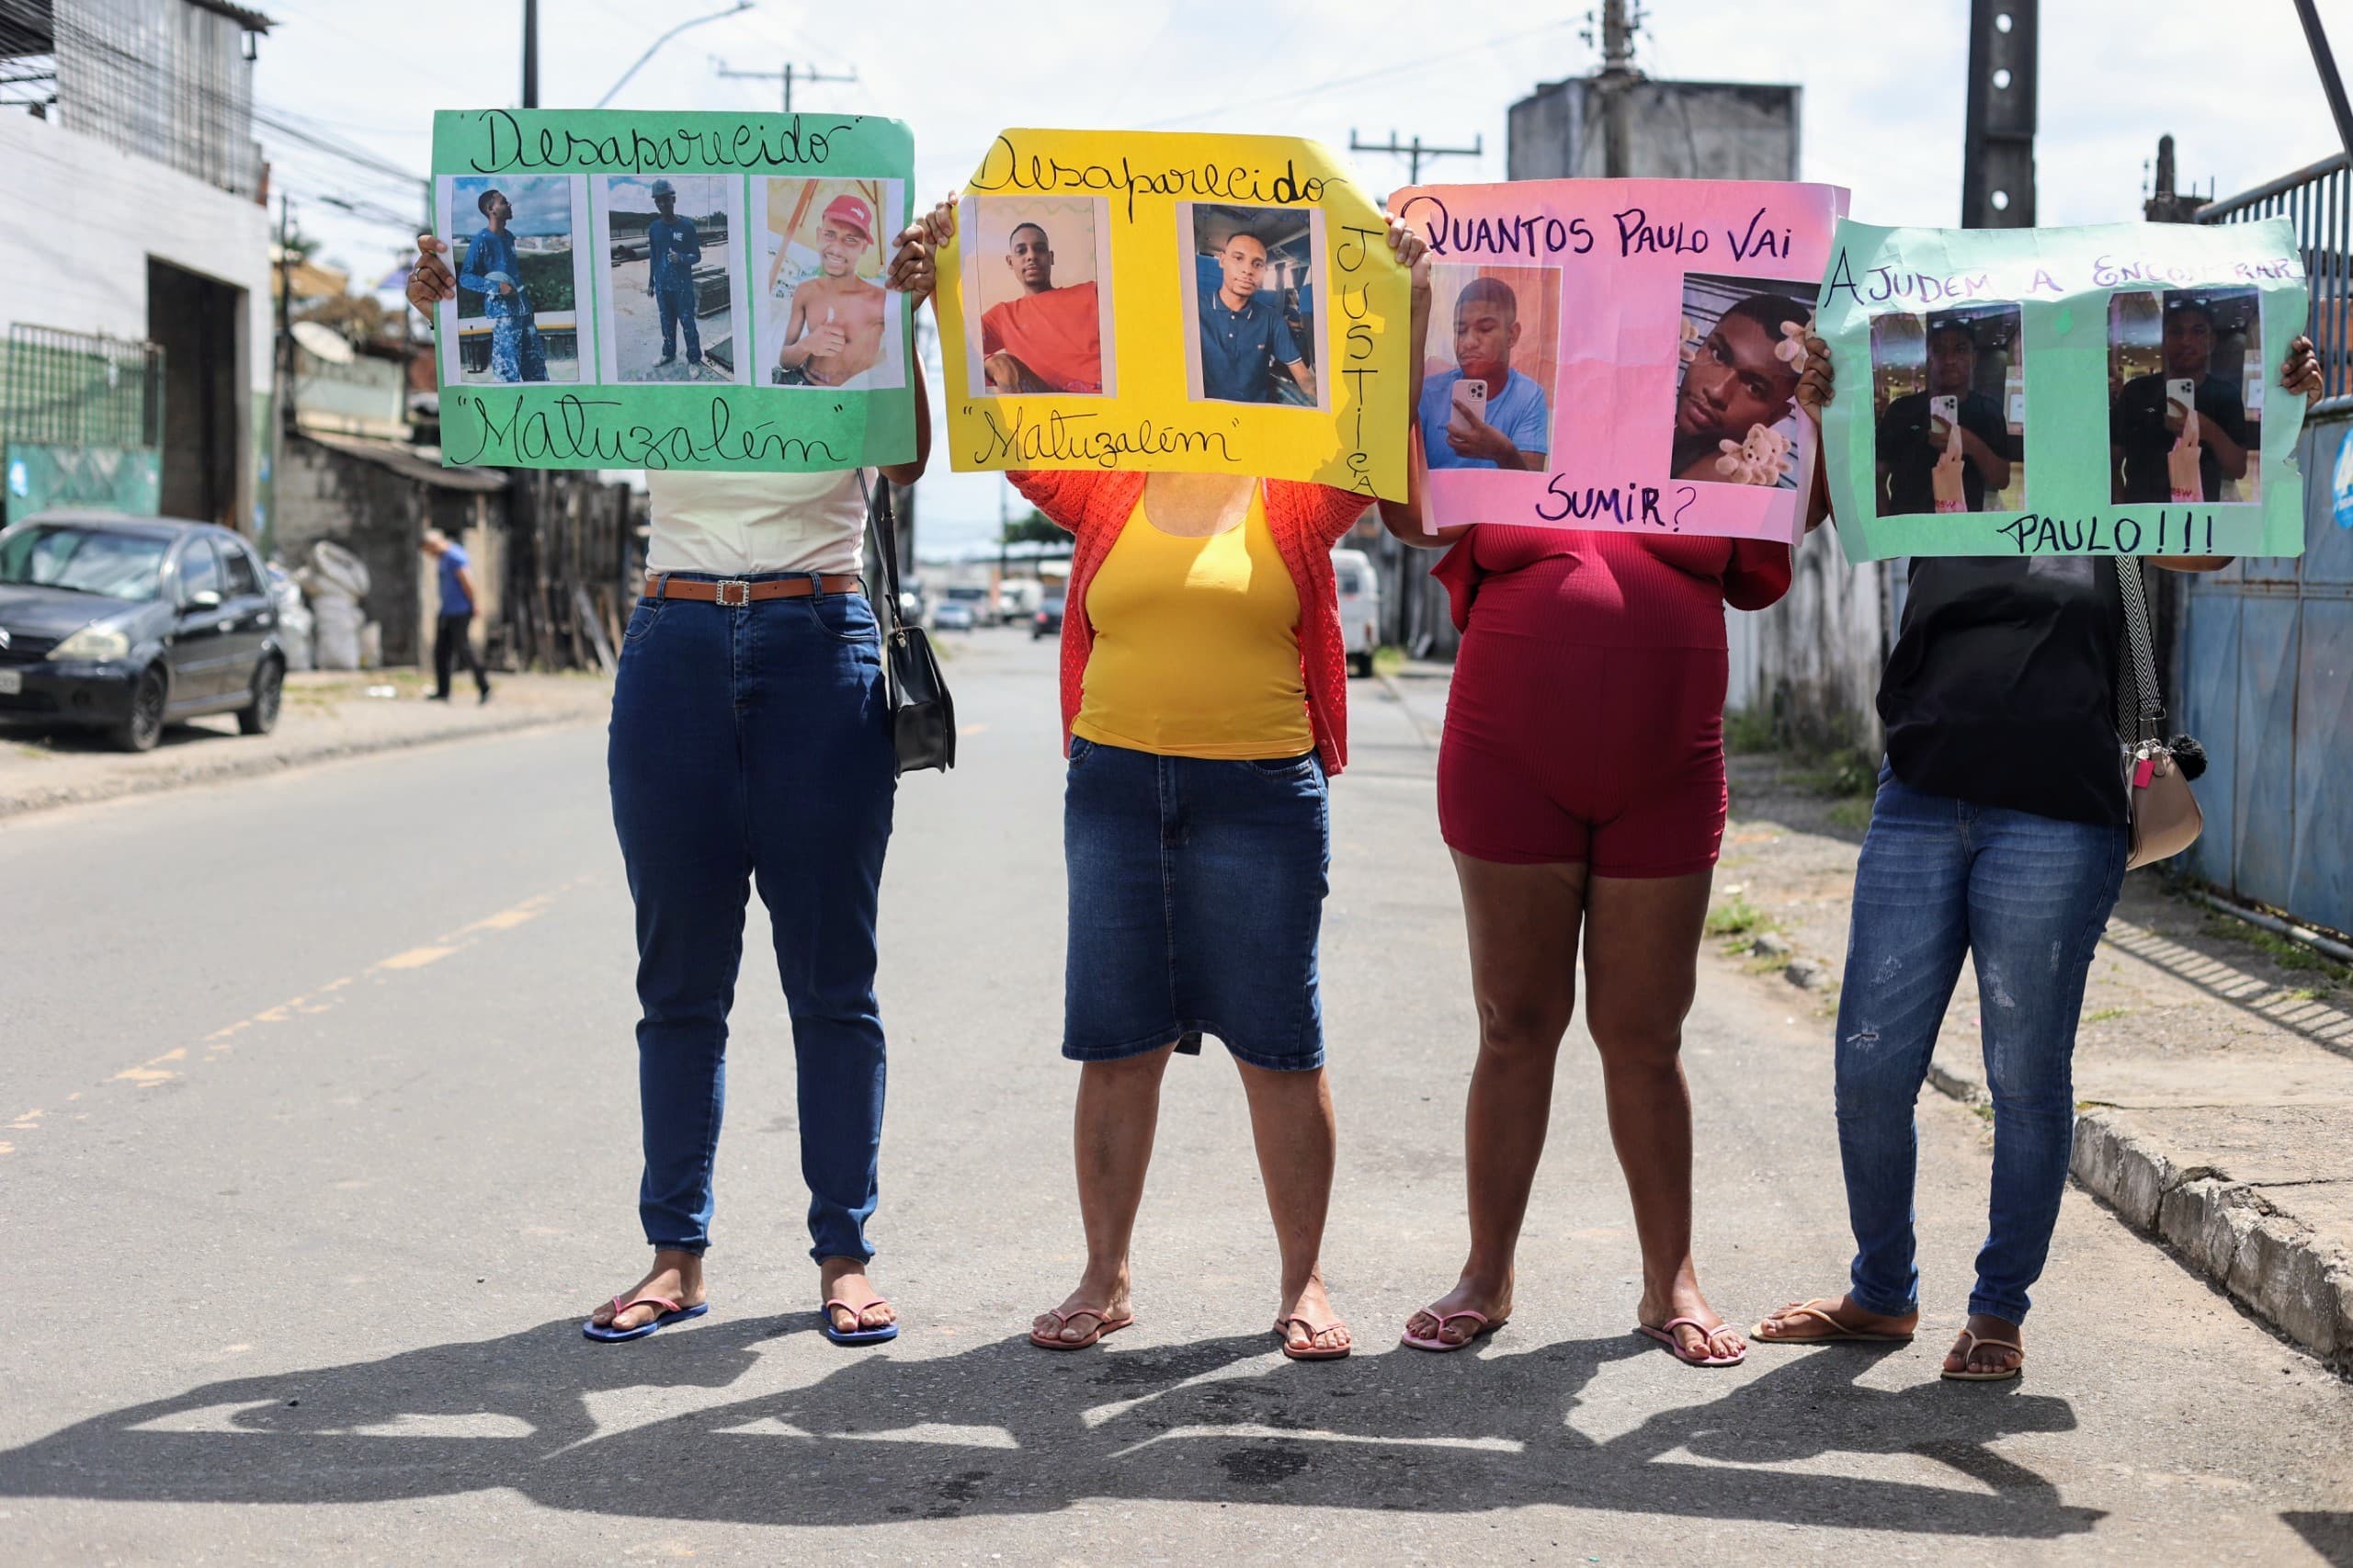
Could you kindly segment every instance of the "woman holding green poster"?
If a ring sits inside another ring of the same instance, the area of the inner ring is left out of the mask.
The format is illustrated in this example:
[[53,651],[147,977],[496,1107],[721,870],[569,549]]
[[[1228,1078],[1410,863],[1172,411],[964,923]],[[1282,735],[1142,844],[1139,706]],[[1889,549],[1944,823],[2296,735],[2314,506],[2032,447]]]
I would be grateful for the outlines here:
[[[2131,832],[2124,748],[2117,722],[2126,618],[2124,583],[2138,583],[2140,562],[2078,555],[1915,557],[1900,631],[1878,694],[1887,751],[1858,869],[1836,1045],[1836,1110],[1855,1252],[1845,1294],[1789,1302],[1754,1328],[1759,1341],[1908,1343],[1919,1322],[1913,1207],[1916,1159],[1914,1107],[1965,956],[1976,964],[1995,1135],[1989,1219],[1965,1325],[1941,1366],[1945,1380],[2002,1381],[2020,1375],[2029,1291],[2044,1267],[2071,1162],[2072,1058],[2087,971],[2125,873]],[[2196,415],[2175,442],[2167,477],[2177,494],[2201,495]],[[2308,338],[2292,343],[2279,381],[2289,393],[2317,399],[2323,376]],[[2168,571],[2216,571],[2226,558],[2153,558]],[[1808,345],[1824,365],[1818,401],[1831,399],[1826,346]],[[1959,506],[1957,454],[1940,500]]]
[[[931,431],[925,382],[914,376],[915,452],[911,463],[819,473],[650,472],[652,525],[646,586],[623,635],[608,752],[613,812],[635,911],[641,1019],[636,1030],[643,1153],[639,1214],[654,1257],[640,1280],[595,1309],[581,1329],[592,1341],[631,1341],[707,1312],[703,1263],[713,1210],[712,1174],[724,1097],[724,1053],[747,904],[755,885],[767,909],[794,1040],[801,1158],[824,1335],[840,1345],[877,1344],[898,1335],[895,1311],[869,1280],[867,1224],[877,1206],[885,1046],[874,991],[879,882],[892,823],[896,767],[877,621],[861,583],[868,486],[881,480],[911,485],[925,471]],[[455,290],[438,239],[424,234],[407,288],[409,301],[428,314]],[[927,257],[897,267],[890,283],[919,301],[930,292]]]

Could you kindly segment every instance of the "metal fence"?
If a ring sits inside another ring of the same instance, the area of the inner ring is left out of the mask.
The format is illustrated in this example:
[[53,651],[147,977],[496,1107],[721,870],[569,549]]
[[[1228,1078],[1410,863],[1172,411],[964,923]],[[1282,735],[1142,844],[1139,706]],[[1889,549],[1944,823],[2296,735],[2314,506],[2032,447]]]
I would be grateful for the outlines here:
[[2353,930],[2353,832],[2348,832],[2342,781],[2353,773],[2353,335],[2348,334],[2348,297],[2353,295],[2353,165],[2341,153],[2234,198],[2200,208],[2197,222],[2227,223],[2285,215],[2296,227],[2313,300],[2309,331],[2325,366],[2326,396],[2303,431],[2295,453],[2304,477],[2305,549],[2297,558],[2248,559],[2183,583],[2172,683],[2182,727],[2206,744],[2212,767],[2198,789],[2209,820],[2205,834],[2186,858],[2189,872],[2246,901],[2287,911],[2307,924],[2338,931]]
[[2314,413],[2325,415],[2353,409],[2353,343],[2348,326],[2348,302],[2353,301],[2353,161],[2343,152],[2230,199],[2204,204],[2194,216],[2200,224],[2235,223],[2286,215],[2294,226],[2312,295],[2310,332],[2325,376],[2325,398]]
[[164,442],[165,356],[161,346],[17,323],[8,328],[5,359],[0,359],[0,441],[74,448],[159,449]]

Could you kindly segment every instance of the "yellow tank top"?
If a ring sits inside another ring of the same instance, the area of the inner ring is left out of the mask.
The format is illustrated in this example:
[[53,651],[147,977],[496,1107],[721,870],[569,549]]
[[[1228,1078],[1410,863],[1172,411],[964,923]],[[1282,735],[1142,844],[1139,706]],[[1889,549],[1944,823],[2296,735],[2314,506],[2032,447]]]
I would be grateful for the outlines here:
[[1210,759],[1272,759],[1297,756],[1313,749],[1298,642],[1300,607],[1296,587],[1266,522],[1262,488],[1255,487],[1244,524],[1206,539],[1176,537],[1152,525],[1142,500],[1088,585],[1084,606],[1095,633],[1073,733],[1088,741],[1162,755]]

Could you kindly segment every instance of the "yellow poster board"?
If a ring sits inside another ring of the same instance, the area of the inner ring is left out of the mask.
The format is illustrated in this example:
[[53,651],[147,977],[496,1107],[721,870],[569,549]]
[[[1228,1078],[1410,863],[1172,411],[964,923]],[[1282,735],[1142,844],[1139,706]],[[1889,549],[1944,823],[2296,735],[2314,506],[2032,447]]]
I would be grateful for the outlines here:
[[939,256],[939,308],[951,466],[960,471],[1085,469],[1227,472],[1320,483],[1394,500],[1405,494],[1408,276],[1390,254],[1381,210],[1333,153],[1314,142],[1284,138],[1015,129],[1000,134],[958,199],[956,236]]

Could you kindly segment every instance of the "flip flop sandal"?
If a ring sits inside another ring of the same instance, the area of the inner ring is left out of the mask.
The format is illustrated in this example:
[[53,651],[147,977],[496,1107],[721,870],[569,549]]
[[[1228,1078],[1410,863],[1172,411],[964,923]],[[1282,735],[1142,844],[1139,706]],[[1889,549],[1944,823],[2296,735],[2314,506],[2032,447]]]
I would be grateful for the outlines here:
[[[1283,1338],[1282,1352],[1287,1358],[1301,1361],[1322,1361],[1346,1358],[1351,1352],[1353,1345],[1333,1347],[1317,1346],[1313,1343],[1318,1334],[1335,1328],[1346,1328],[1345,1323],[1337,1320],[1320,1328],[1302,1315],[1295,1314],[1277,1320],[1270,1330]],[[1294,1346],[1288,1338],[1288,1327],[1293,1324],[1301,1324],[1307,1332],[1309,1343],[1306,1346]]]
[[838,1306],[850,1313],[854,1322],[862,1323],[862,1313],[875,1306],[890,1304],[887,1299],[879,1297],[861,1305],[838,1298],[830,1298],[820,1306],[821,1328],[825,1336],[835,1344],[844,1346],[859,1346],[881,1343],[896,1338],[900,1326],[894,1322],[871,1328],[861,1327],[847,1331],[837,1329],[832,1317],[832,1310]]
[[709,1311],[708,1302],[683,1309],[676,1300],[654,1295],[645,1295],[626,1301],[617,1296],[612,1301],[614,1319],[640,1304],[654,1305],[663,1309],[657,1316],[632,1328],[619,1331],[608,1325],[597,1325],[593,1319],[582,1323],[582,1332],[585,1337],[598,1342],[616,1343],[642,1338],[673,1324],[699,1317]]
[[[1103,1310],[1082,1307],[1067,1311],[1051,1310],[1042,1314],[1055,1320],[1056,1331],[1055,1336],[1041,1336],[1033,1327],[1029,1335],[1030,1343],[1042,1348],[1058,1351],[1074,1351],[1092,1346],[1104,1336],[1133,1324],[1135,1319],[1133,1313],[1116,1319],[1108,1317]],[[1097,1320],[1097,1327],[1079,1340],[1066,1340],[1057,1336],[1072,1319],[1089,1315]]]
[[1735,1366],[1745,1360],[1745,1350],[1728,1356],[1693,1354],[1685,1349],[1674,1331],[1682,1326],[1691,1326],[1712,1353],[1714,1337],[1731,1330],[1730,1324],[1718,1324],[1713,1329],[1688,1317],[1677,1317],[1658,1327],[1637,1324],[1635,1332],[1665,1346],[1679,1360],[1693,1367],[1714,1368]]
[[[1946,1381],[1995,1381],[2015,1380],[2022,1374],[2024,1355],[2023,1345],[2016,1341],[1977,1335],[1964,1329],[1960,1337],[1969,1342],[1966,1348],[1958,1349],[1963,1362],[1963,1369],[1959,1371],[1940,1370],[1939,1376]],[[1969,1362],[1975,1350],[1982,1346],[2018,1351],[2019,1361],[2006,1369],[1995,1370],[1969,1370]]]
[[[1912,1343],[1913,1335],[1852,1329],[1839,1323],[1831,1313],[1823,1310],[1825,1305],[1836,1305],[1828,1299],[1816,1299],[1787,1306],[1773,1314],[1772,1318],[1753,1326],[1750,1332],[1752,1338],[1762,1343],[1800,1345],[1844,1342],[1905,1345]],[[1768,1324],[1774,1319],[1789,1320],[1802,1315],[1820,1321],[1828,1331],[1816,1334],[1792,1334],[1768,1331]]]
[[[1476,1311],[1463,1310],[1441,1313],[1434,1304],[1424,1309],[1425,1313],[1438,1318],[1437,1328],[1429,1337],[1415,1337],[1409,1329],[1401,1338],[1401,1343],[1407,1346],[1436,1353],[1445,1353],[1468,1348],[1480,1339],[1497,1331],[1507,1324],[1508,1318],[1491,1320]],[[1439,1337],[1446,1326],[1453,1321],[1471,1319],[1477,1325],[1472,1335],[1460,1342],[1449,1341]]]

